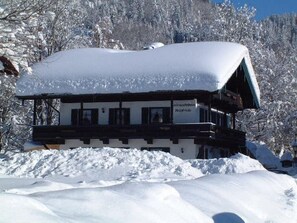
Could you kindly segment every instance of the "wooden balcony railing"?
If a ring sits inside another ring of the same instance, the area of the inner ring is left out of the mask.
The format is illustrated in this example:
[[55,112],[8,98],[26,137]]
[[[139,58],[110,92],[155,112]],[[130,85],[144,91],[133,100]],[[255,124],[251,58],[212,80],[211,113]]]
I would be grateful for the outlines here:
[[169,139],[173,140],[184,139],[193,139],[197,142],[198,141],[202,142],[223,143],[238,146],[245,146],[245,133],[237,130],[222,128],[212,123],[201,123],[199,124],[174,124],[140,125],[103,125],[81,126],[62,125],[56,126],[33,126],[33,140],[39,142],[46,144],[53,143],[63,144],[68,139],[77,139],[84,140],[97,139],[101,140],[118,139]]

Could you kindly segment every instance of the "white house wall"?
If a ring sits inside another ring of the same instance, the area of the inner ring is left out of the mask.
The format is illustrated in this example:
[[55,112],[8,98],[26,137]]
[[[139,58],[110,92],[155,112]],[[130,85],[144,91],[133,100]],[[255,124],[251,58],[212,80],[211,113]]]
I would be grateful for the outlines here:
[[74,109],[79,109],[80,107],[80,103],[70,103],[64,104],[66,103],[61,103],[60,108],[60,124],[63,125],[71,125],[71,110]]
[[[195,100],[174,100],[173,103],[173,123],[199,123],[199,108]],[[137,101],[135,102],[122,102],[122,108],[130,108],[130,124],[142,124],[142,107],[171,107],[171,101]],[[109,118],[109,108],[119,108],[119,102],[95,102],[93,103],[84,103],[83,106],[84,109],[98,109],[98,125],[107,125]],[[61,125],[71,125],[71,109],[80,109],[81,107],[80,103],[61,103],[60,112],[61,121],[60,122]]]
[[173,102],[173,122],[177,124],[186,123],[198,123],[199,121],[199,109],[196,100],[176,100],[174,101]]

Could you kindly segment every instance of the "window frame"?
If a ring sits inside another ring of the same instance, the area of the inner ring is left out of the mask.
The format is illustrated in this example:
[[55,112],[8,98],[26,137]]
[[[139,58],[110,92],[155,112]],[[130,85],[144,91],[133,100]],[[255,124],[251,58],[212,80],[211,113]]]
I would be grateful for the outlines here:
[[[109,108],[109,116],[108,121],[109,125],[130,125],[130,108]],[[122,112],[121,116],[120,113],[120,112]]]
[[[167,124],[171,123],[171,116],[170,107],[142,107],[142,114],[141,112],[142,118],[142,124]],[[161,110],[161,115],[158,119],[160,120],[158,121],[153,121],[153,116],[155,115],[151,113],[155,110]],[[163,121],[160,121],[161,120]]]
[[[71,109],[71,125],[78,126],[85,126],[98,125],[98,121],[99,119],[98,114],[99,116],[99,109],[88,108],[86,109]],[[88,121],[85,121],[84,123],[84,112],[90,112],[90,117],[88,117]]]

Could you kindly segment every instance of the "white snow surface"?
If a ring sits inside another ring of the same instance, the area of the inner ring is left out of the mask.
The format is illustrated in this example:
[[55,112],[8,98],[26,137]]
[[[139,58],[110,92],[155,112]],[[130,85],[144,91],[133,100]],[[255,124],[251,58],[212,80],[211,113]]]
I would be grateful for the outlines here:
[[236,43],[224,42],[197,42],[195,43],[171,44],[151,50],[133,51],[113,50],[109,49],[89,48],[75,49],[56,53],[47,58],[43,61],[32,66],[32,71],[28,73],[23,73],[17,84],[17,90],[16,94],[19,96],[26,96],[44,94],[86,94],[101,93],[146,92],[162,90],[204,90],[212,92],[221,89],[226,83],[241,63],[243,61],[247,68],[248,72],[247,80],[251,83],[253,93],[259,103],[260,94],[259,89],[251,63],[248,51],[246,47]]
[[297,188],[296,181],[290,176],[272,173],[264,170],[260,163],[242,154],[238,154],[230,158],[205,160],[182,160],[167,153],[142,151],[134,149],[90,148],[79,148],[72,150],[59,150],[36,151],[24,153],[8,153],[0,157],[0,209],[1,217],[0,222],[10,223],[29,222],[75,222],[141,223],[206,223],[210,222],[221,223],[297,223]]
[[280,160],[265,143],[262,142],[258,143],[248,141],[247,140],[246,145],[249,150],[260,163],[267,168],[280,168],[281,164]]

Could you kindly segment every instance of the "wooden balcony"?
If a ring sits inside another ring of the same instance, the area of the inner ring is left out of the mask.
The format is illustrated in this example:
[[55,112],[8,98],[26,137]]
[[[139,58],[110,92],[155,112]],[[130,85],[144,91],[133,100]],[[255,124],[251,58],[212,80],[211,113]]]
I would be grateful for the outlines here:
[[222,128],[212,123],[201,123],[199,124],[170,124],[136,125],[105,125],[83,126],[60,125],[58,126],[33,126],[33,140],[45,144],[64,144],[66,139],[79,139],[83,141],[87,144],[90,142],[90,139],[98,139],[103,141],[103,143],[108,144],[110,139],[119,139],[125,144],[129,144],[129,139],[145,139],[150,145],[154,139],[170,139],[173,143],[177,144],[179,139],[193,139],[196,144],[208,144],[223,147],[245,147],[245,133],[237,130]]

